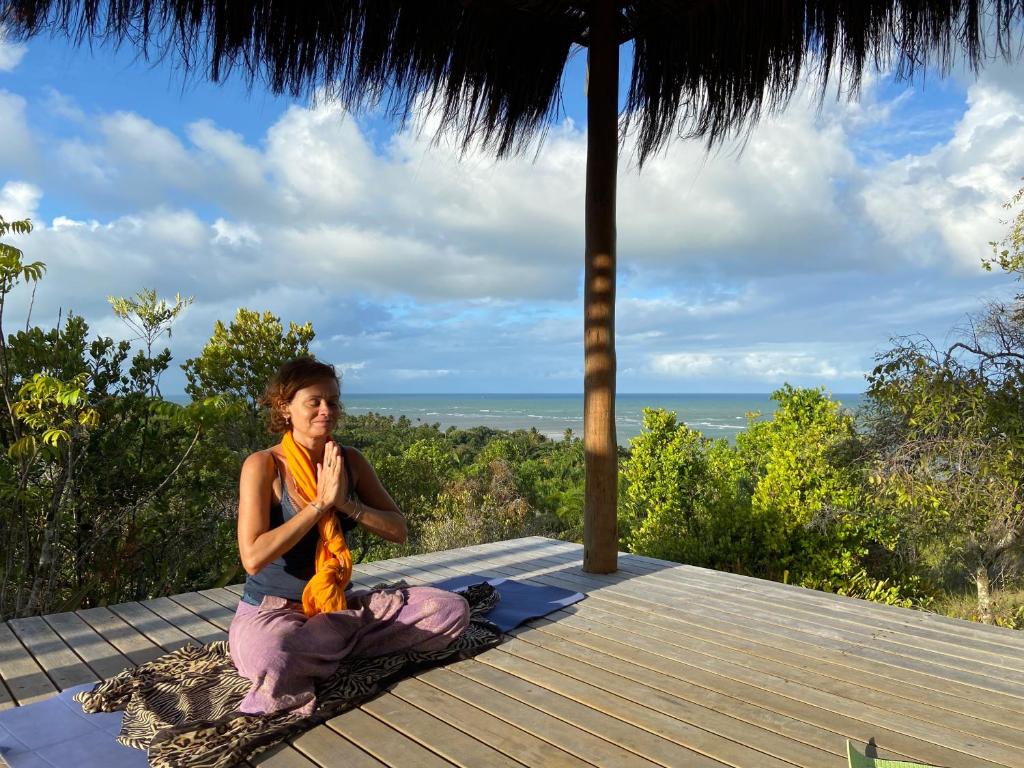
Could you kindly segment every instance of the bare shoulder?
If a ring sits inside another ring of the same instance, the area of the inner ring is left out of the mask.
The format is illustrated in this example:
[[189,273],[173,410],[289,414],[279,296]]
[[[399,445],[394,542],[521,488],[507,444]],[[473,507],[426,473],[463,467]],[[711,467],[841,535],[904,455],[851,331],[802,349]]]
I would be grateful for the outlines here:
[[367,471],[373,472],[372,466],[363,454],[357,448],[350,446],[341,446],[356,480]]
[[266,449],[252,454],[244,461],[242,468],[242,477],[251,476],[255,478],[262,478],[273,475],[275,471],[275,461],[272,449]]

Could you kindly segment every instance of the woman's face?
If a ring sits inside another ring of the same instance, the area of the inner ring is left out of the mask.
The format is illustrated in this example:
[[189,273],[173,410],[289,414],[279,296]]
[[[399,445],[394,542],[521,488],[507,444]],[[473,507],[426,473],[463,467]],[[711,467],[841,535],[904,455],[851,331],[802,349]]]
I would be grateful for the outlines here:
[[336,381],[325,379],[297,391],[289,403],[283,409],[292,428],[295,433],[315,438],[327,437],[331,435],[340,415],[339,389]]

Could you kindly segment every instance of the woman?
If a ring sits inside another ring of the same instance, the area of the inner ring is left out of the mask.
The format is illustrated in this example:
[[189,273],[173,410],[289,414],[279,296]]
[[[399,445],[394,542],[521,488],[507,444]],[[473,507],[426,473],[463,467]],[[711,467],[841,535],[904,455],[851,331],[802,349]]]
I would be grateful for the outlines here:
[[280,444],[248,456],[241,471],[238,526],[239,553],[247,574],[245,591],[229,630],[229,650],[239,673],[253,682],[239,709],[252,714],[292,709],[307,715],[315,708],[315,682],[333,673],[339,661],[348,656],[374,656],[408,650],[441,650],[463,631],[468,622],[468,605],[462,596],[429,587],[371,591],[346,591],[352,564],[344,534],[358,525],[392,542],[405,542],[407,531],[404,517],[361,452],[335,444],[331,436],[340,413],[339,384],[334,368],[304,356],[283,365],[268,385],[263,404],[270,409],[270,431],[283,434]]

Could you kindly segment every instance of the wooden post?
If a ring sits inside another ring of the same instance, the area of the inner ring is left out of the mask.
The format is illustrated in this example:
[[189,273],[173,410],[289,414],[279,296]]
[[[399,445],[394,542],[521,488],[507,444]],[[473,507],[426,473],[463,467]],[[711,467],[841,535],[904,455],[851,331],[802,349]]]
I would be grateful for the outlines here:
[[618,470],[615,413],[616,365],[614,328],[615,294],[616,193],[618,146],[618,96],[619,36],[617,3],[613,0],[595,0],[590,4],[588,93],[588,149],[586,174],[584,332],[584,437],[586,480],[584,522],[584,570],[593,573],[609,573],[617,570],[617,488]]

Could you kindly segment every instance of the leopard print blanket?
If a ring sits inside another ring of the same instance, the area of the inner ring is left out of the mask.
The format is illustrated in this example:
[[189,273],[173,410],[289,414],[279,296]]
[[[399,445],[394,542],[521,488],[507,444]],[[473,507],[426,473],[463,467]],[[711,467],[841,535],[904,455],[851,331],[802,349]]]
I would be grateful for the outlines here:
[[[231,661],[225,640],[200,646],[190,645],[115,676],[74,697],[87,713],[125,711],[118,742],[129,747],[148,749],[149,764],[155,768],[175,768],[186,765],[198,768],[227,768],[360,704],[400,679],[426,667],[470,656],[500,643],[502,634],[483,617],[498,603],[498,592],[489,584],[479,584],[464,593],[471,606],[471,621],[465,632],[444,650],[432,652],[405,652],[375,658],[344,660],[333,675],[317,686],[318,709],[307,718],[284,711],[268,715],[245,715],[237,710],[251,683],[239,675]],[[407,585],[403,583],[377,586],[392,588]]]

